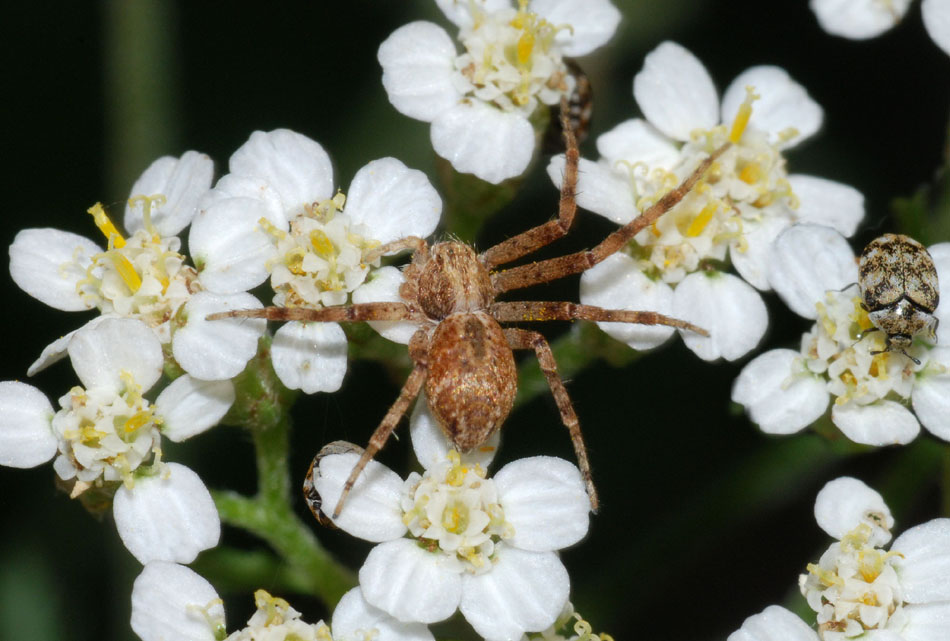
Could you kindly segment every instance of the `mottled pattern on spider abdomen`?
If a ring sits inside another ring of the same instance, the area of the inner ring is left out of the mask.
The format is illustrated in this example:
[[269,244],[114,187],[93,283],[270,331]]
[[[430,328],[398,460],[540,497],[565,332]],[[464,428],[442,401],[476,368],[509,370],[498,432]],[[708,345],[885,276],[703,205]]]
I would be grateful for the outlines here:
[[444,319],[435,329],[430,339],[427,368],[426,393],[430,410],[458,451],[467,452],[484,443],[503,422],[511,410],[515,398],[517,374],[512,351],[498,322],[486,313],[478,311],[454,314]]
[[932,258],[924,246],[910,237],[894,234],[885,234],[869,243],[861,255],[859,265],[859,284],[866,308],[871,312],[891,307],[904,298],[921,311],[932,314],[939,303],[939,290],[936,271]]

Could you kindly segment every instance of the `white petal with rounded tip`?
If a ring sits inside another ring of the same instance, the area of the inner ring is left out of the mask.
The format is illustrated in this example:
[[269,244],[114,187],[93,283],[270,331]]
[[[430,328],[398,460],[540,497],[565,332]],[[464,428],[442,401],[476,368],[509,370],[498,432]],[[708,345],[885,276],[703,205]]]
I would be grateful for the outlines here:
[[[199,200],[211,186],[214,169],[213,162],[209,156],[195,151],[187,151],[179,158],[168,156],[160,158],[151,164],[133,186],[129,197],[162,195],[166,198],[164,204],[155,203],[150,213],[151,223],[161,236],[167,237],[176,235],[189,224],[196,213]],[[126,204],[123,226],[131,233],[143,228],[143,212],[141,203],[133,207]]]
[[819,637],[802,619],[783,607],[774,605],[768,607],[760,613],[747,618],[743,623],[741,628],[728,636],[727,641],[819,641]]
[[164,360],[161,344],[154,332],[141,321],[127,318],[108,318],[96,324],[88,324],[76,332],[68,343],[67,350],[74,369],[86,389],[97,387],[108,387],[117,390],[125,386],[119,374],[124,371],[131,374],[135,382],[142,386],[143,391],[152,387],[161,376]]
[[831,417],[834,424],[852,441],[864,444],[878,446],[909,443],[919,434],[920,426],[915,416],[904,406],[894,401],[881,400],[869,405],[858,405],[852,402],[841,405],[833,404]]
[[235,390],[231,380],[213,381],[203,381],[186,374],[177,378],[164,389],[155,401],[156,411],[162,419],[161,431],[163,435],[176,442],[180,442],[215,426],[226,414],[235,400]]
[[825,292],[829,290],[839,290],[857,282],[858,276],[854,254],[844,237],[833,228],[817,225],[798,224],[788,228],[777,237],[772,246],[773,256],[769,265],[768,278],[772,287],[793,312],[805,318],[817,319],[816,303],[825,301]]
[[[746,86],[752,86],[759,98],[752,103],[752,112],[749,125],[769,134],[770,143],[779,143],[780,148],[792,147],[817,132],[823,122],[823,111],[800,84],[793,80],[784,69],[774,66],[757,66],[748,69],[735,78],[724,94],[722,104],[722,120],[731,124],[747,95]],[[797,135],[783,142],[779,141],[779,134],[791,128],[795,129]]]
[[511,0],[436,0],[436,4],[449,20],[459,27],[468,26],[472,25],[472,14],[469,9],[470,5],[474,5],[480,12],[489,13],[512,6]]
[[[404,302],[399,294],[399,288],[405,281],[403,274],[397,267],[385,266],[371,272],[369,278],[352,293],[352,301],[357,304],[375,302]],[[413,335],[419,328],[414,322],[406,321],[369,321],[368,324],[385,338],[394,342],[405,344],[409,343]]]
[[865,214],[864,198],[862,193],[850,186],[837,182],[817,177],[797,174],[788,176],[793,191],[800,203],[795,212],[800,222],[829,226],[835,229],[845,237],[852,237]]
[[173,354],[179,365],[195,378],[206,380],[222,380],[232,378],[241,372],[256,352],[258,341],[266,329],[265,319],[233,318],[211,321],[206,320],[206,316],[218,312],[237,310],[259,309],[263,306],[256,298],[246,293],[223,295],[206,292],[200,292],[191,297],[184,307],[186,324],[174,333],[172,342]]
[[335,323],[293,321],[282,325],[275,334],[271,349],[272,362],[275,372],[285,386],[291,389],[300,389],[309,395],[318,392],[332,392],[340,389],[347,367],[347,340],[343,329]]
[[269,132],[255,131],[246,143],[233,153],[229,161],[230,171],[235,174],[264,179],[279,195],[286,212],[299,213],[304,205],[331,198],[334,184],[330,158],[320,144],[301,134],[287,129],[277,129]]
[[578,57],[586,55],[609,41],[614,34],[620,21],[621,15],[617,8],[608,0],[532,0],[529,9],[555,26],[570,25],[570,29],[560,29],[555,37],[565,56]]
[[97,244],[83,236],[50,228],[20,230],[9,248],[10,262],[10,273],[13,280],[23,291],[47,305],[63,311],[81,311],[93,307],[82,299],[76,290],[77,283],[86,277],[86,269],[91,263],[91,258],[103,251]]
[[[425,393],[419,393],[410,420],[410,436],[414,452],[417,459],[424,469],[429,469],[446,460],[448,452],[455,447],[446,436],[435,418],[429,410]],[[484,468],[488,467],[496,454],[500,442],[501,430],[496,430],[487,441],[472,451],[461,455],[462,462],[467,465],[480,465]]]
[[[814,511],[816,520],[820,528],[835,539],[842,539],[851,531],[863,523],[871,526],[875,534],[873,544],[880,547],[891,539],[890,529],[894,527],[894,520],[882,496],[863,482],[853,477],[840,477],[829,482],[820,490],[816,498]],[[883,519],[883,529],[876,518],[868,518],[869,513]]]
[[800,358],[800,353],[787,349],[776,349],[764,353],[751,360],[743,369],[734,383],[731,396],[732,400],[743,405],[749,414],[750,420],[759,426],[764,432],[772,434],[792,434],[808,426],[824,414],[829,402],[829,395],[824,382],[808,375],[795,375],[795,361]]
[[430,22],[417,21],[405,25],[393,32],[380,46],[376,56],[383,69],[382,82],[391,103],[401,114],[430,123],[439,113],[456,104],[462,97],[451,80],[455,72],[454,61],[457,54],[453,41],[441,27]]
[[273,187],[262,178],[232,174],[227,174],[218,181],[214,188],[204,193],[199,202],[199,209],[203,211],[208,209],[222,201],[232,198],[247,198],[258,201],[263,205],[266,219],[283,230],[287,227],[288,221],[279,195]]
[[950,602],[944,601],[906,605],[902,608],[907,620],[906,625],[900,630],[900,634],[887,637],[868,634],[868,641],[950,641]]
[[402,623],[381,610],[368,604],[363,597],[360,588],[356,587],[344,594],[333,611],[331,626],[333,636],[337,639],[376,639],[380,641],[434,641],[434,636],[423,623]]
[[929,35],[944,52],[950,55],[950,0],[922,0],[921,11],[924,25]]
[[623,122],[597,138],[596,145],[599,153],[611,164],[620,161],[631,163],[643,162],[651,168],[671,169],[679,158],[679,151],[668,138],[644,119],[635,118]]
[[440,552],[432,553],[425,551],[413,540],[400,538],[380,544],[372,549],[359,572],[359,583],[366,601],[401,621],[408,622],[432,623],[446,619],[453,614],[458,607],[462,591],[462,577],[455,571],[443,566],[444,555]]
[[458,172],[471,174],[496,185],[506,179],[521,175],[527,167],[534,151],[534,135],[532,127],[526,118],[516,113],[506,113],[480,102],[457,104],[442,112],[433,120],[430,134],[433,147],[437,154],[448,160]]
[[737,272],[749,283],[759,290],[766,291],[770,289],[768,278],[769,265],[773,256],[772,243],[779,234],[790,226],[790,221],[783,216],[775,216],[769,215],[758,221],[747,220],[743,222],[743,237],[745,241],[745,251],[739,250],[737,241],[730,244],[730,259]]
[[934,314],[940,321],[936,332],[938,344],[950,344],[950,301],[950,264],[950,242],[936,244],[928,248],[938,274],[938,281],[941,285],[943,303],[938,306]]
[[552,625],[562,610],[569,596],[569,577],[562,563],[554,552],[528,552],[500,544],[496,548],[496,561],[491,571],[478,575],[464,575],[460,610],[478,634],[488,641],[504,641],[520,638],[524,632],[542,630]]
[[[582,274],[580,285],[580,299],[582,303],[612,309],[652,311],[672,316],[673,306],[673,290],[667,284],[649,279],[638,269],[634,260],[626,254],[616,253]],[[634,349],[641,350],[651,349],[663,343],[673,335],[675,329],[665,326],[652,326],[629,323],[597,322],[598,327],[614,338],[626,343]]]
[[224,608],[217,593],[208,581],[187,567],[174,563],[156,561],[147,564],[134,582],[131,597],[132,606],[131,625],[134,632],[144,641],[168,641],[179,640],[200,641],[213,641],[217,638],[208,618],[224,623]]
[[[614,172],[603,162],[597,163],[581,158],[579,162],[576,192],[576,203],[580,207],[605,217],[618,224],[625,224],[634,218],[639,213],[635,208],[630,184],[625,178]],[[547,172],[553,183],[560,189],[562,185],[566,159],[562,154],[552,157],[547,167]]]
[[215,546],[220,536],[220,521],[213,499],[199,476],[187,467],[176,463],[167,463],[167,476],[138,477],[131,489],[122,484],[114,497],[113,510],[117,531],[128,550],[143,564],[156,560],[189,563],[194,560],[199,552]]
[[37,389],[27,384],[16,381],[2,381],[0,385],[0,465],[18,468],[30,468],[49,461],[56,454],[58,441],[51,428],[51,421],[55,411],[45,395]]
[[885,3],[874,0],[811,0],[809,6],[815,14],[822,29],[831,34],[852,39],[865,39],[877,36],[896,25],[906,12],[910,4],[910,0],[895,0]]
[[938,518],[914,527],[906,531],[894,541],[891,550],[900,553],[903,557],[899,565],[899,574],[906,601],[913,603],[925,603],[929,601],[950,601],[950,519]]
[[515,535],[505,543],[519,549],[541,552],[558,550],[577,543],[587,534],[589,523],[590,502],[580,472],[576,466],[562,459],[545,456],[517,459],[505,466],[493,476],[506,520],[514,526]]
[[[915,381],[911,396],[913,409],[918,419],[926,429],[943,440],[950,441],[950,372],[950,347],[936,347],[927,354],[928,365]],[[944,369],[943,373],[935,374],[928,371],[931,363]]]
[[202,285],[210,291],[227,294],[246,291],[264,282],[270,274],[266,264],[276,256],[275,240],[261,227],[259,220],[268,218],[268,208],[263,200],[241,197],[220,200],[196,216],[190,229],[189,246],[193,258],[200,269],[199,276]]
[[411,236],[426,238],[434,232],[439,221],[442,209],[442,202],[437,192],[430,183],[425,173],[408,167],[395,158],[383,158],[369,163],[359,170],[351,183],[347,198],[345,211],[358,223],[366,224],[371,229],[370,236],[382,243],[387,243]]
[[403,491],[403,479],[380,463],[371,460],[362,471],[347,497],[339,517],[332,519],[332,513],[335,509],[345,483],[360,458],[357,453],[327,455],[321,459],[313,485],[321,498],[323,512],[341,529],[354,536],[373,542],[387,541],[403,536],[407,529],[403,522],[400,502]]
[[709,129],[720,122],[718,96],[712,80],[702,63],[690,52],[676,43],[667,41],[662,43],[646,56],[643,69],[635,76],[633,86],[634,97],[647,120],[664,134],[681,141],[688,140],[692,131],[699,128]]
[[730,274],[697,272],[687,276],[674,290],[673,305],[673,316],[690,322],[708,331],[711,335],[707,337],[685,330],[679,330],[685,344],[702,359],[710,361],[722,358],[733,360],[740,358],[756,347],[767,329],[768,321],[767,309],[758,292],[742,280]]

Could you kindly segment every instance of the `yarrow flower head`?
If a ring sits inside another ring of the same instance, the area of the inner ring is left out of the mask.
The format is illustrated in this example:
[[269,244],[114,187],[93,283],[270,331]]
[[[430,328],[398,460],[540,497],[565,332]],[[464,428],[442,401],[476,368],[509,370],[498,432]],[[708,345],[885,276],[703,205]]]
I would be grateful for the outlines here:
[[[255,133],[230,157],[230,173],[222,177],[201,203],[201,210],[193,224],[188,242],[199,268],[199,283],[212,292],[235,295],[270,280],[276,306],[317,308],[345,303],[360,296],[360,291],[379,263],[380,253],[373,251],[388,243],[410,236],[426,237],[436,229],[441,213],[441,200],[424,174],[391,157],[373,161],[357,172],[347,193],[335,192],[330,158],[318,143],[289,129]],[[293,321],[278,328],[271,350],[275,371],[285,385],[309,393],[338,390],[346,369],[346,337],[337,323],[305,323]]]
[[432,641],[433,637],[424,625],[416,623],[401,623],[365,602],[357,587],[344,594],[334,610],[331,626],[322,621],[312,624],[303,621],[300,613],[285,600],[271,595],[264,590],[257,590],[254,594],[256,609],[245,627],[228,635],[222,601],[210,583],[187,567],[173,563],[156,561],[146,565],[133,585],[131,626],[142,641],[165,641],[169,639],[187,639],[194,641]]
[[[580,283],[583,303],[630,309],[651,309],[693,322],[709,330],[711,337],[681,331],[687,346],[705,360],[741,358],[758,344],[767,326],[767,312],[757,289],[768,290],[767,269],[772,257],[770,244],[779,232],[797,221],[822,220],[850,236],[863,216],[863,197],[850,187],[815,177],[788,174],[782,151],[815,133],[822,122],[822,109],[779,67],[755,66],[740,74],[727,89],[720,104],[713,81],[700,61],[680,45],[666,41],[651,52],[633,82],[634,95],[647,120],[631,118],[597,139],[600,161],[580,160],[577,204],[624,225],[676,186],[709,154],[726,143],[731,143],[698,186],[654,225],[641,231],[627,248],[585,272]],[[673,329],[602,322],[601,328],[636,349],[653,348],[671,337]],[[559,155],[547,167],[552,180],[560,186],[565,158]],[[741,278],[720,271],[727,255]]]
[[[911,4],[911,0],[810,0],[809,6],[815,14],[821,27],[828,33],[846,38],[860,40],[876,37],[895,26],[904,18]],[[950,0],[921,0],[921,13],[925,29],[936,44],[950,56]]]
[[52,465],[58,477],[70,486],[73,499],[89,492],[112,499],[117,530],[129,551],[143,563],[156,559],[191,562],[199,551],[216,545],[221,527],[212,498],[199,477],[185,466],[162,461],[161,435],[180,441],[216,425],[234,402],[234,389],[230,381],[200,381],[185,374],[164,389],[153,405],[143,396],[160,378],[164,359],[159,339],[141,320],[104,318],[74,333],[66,348],[83,387],[76,386],[60,399],[61,410],[55,412],[46,397],[37,389],[20,382],[0,382],[0,464],[20,468],[34,467],[56,457]]
[[[402,621],[437,622],[459,610],[479,634],[490,641],[519,638],[524,632],[543,630],[554,623],[568,599],[569,578],[555,551],[577,542],[587,533],[589,502],[580,473],[574,465],[557,458],[537,457],[511,462],[490,478],[484,469],[495,452],[492,444],[465,457],[453,451],[423,403],[418,403],[412,422],[413,447],[426,472],[411,474],[405,481],[379,463],[371,460],[357,481],[341,513],[333,522],[346,532],[377,543],[359,572],[361,591],[368,602]],[[359,457],[358,453],[325,455],[314,468],[312,483],[327,515],[334,509],[343,485]]]
[[432,124],[431,137],[434,150],[459,170],[495,184],[524,172],[535,150],[535,133],[530,119],[538,109],[557,104],[574,90],[575,82],[564,61],[564,56],[583,56],[607,42],[615,31],[621,13],[607,0],[518,0],[516,8],[510,0],[436,0],[441,11],[460,29],[457,38],[464,51],[460,54],[446,31],[431,22],[413,22],[398,29],[379,47],[378,58],[383,68],[383,83],[392,104],[400,113]]
[[[918,435],[921,424],[941,439],[950,440],[950,348],[934,346],[924,332],[904,351],[886,351],[884,332],[874,330],[855,283],[858,276],[854,254],[846,240],[831,228],[813,225],[798,225],[783,232],[774,243],[776,258],[768,275],[774,288],[794,312],[817,322],[802,338],[800,350],[778,349],[765,352],[748,363],[734,384],[731,399],[745,406],[752,420],[768,433],[787,434],[799,431],[823,415],[832,397],[831,420],[849,439],[862,444],[879,445],[910,442]],[[943,288],[950,277],[950,243],[941,243],[930,248]],[[935,338],[941,343],[950,341],[946,323],[938,327]],[[934,314],[938,319],[946,315],[945,304]]]

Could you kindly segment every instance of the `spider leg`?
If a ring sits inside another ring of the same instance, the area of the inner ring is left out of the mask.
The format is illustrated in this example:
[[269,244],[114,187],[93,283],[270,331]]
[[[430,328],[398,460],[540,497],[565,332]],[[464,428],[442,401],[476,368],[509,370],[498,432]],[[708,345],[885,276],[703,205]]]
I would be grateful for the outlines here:
[[592,480],[589,462],[578,419],[564,384],[557,371],[557,365],[550,347],[544,336],[537,332],[507,327],[504,331],[511,349],[533,349],[536,355],[542,372],[545,376],[561,415],[562,421],[569,431],[582,477],[584,481],[593,513],[599,509],[599,502],[596,490]]
[[424,315],[409,308],[404,302],[372,302],[314,309],[301,307],[286,308],[282,307],[268,307],[260,309],[235,310],[207,315],[206,320],[218,320],[228,318],[262,318],[278,321],[305,321],[328,322],[365,321],[373,320],[392,321],[409,320],[421,322],[425,320]]
[[491,278],[494,291],[496,295],[504,292],[558,279],[569,275],[586,271],[619,250],[644,228],[652,224],[661,216],[681,201],[698,182],[713,163],[731,144],[727,143],[716,150],[707,158],[677,187],[666,194],[659,200],[633,220],[613,232],[592,249],[548,260],[535,262],[492,274]]
[[489,309],[489,314],[500,322],[521,322],[559,320],[586,320],[590,321],[634,323],[646,325],[663,325],[692,331],[703,336],[709,336],[707,331],[688,322],[651,311],[638,311],[607,309],[595,306],[556,301],[547,302],[537,301],[519,301],[515,302],[495,302]]
[[566,149],[566,160],[560,195],[558,218],[528,230],[493,246],[482,253],[479,258],[486,268],[491,269],[499,265],[510,262],[549,244],[567,234],[573,223],[576,212],[576,191],[579,157],[579,151],[569,117],[570,110],[566,99],[562,99],[560,117]]
[[416,253],[426,255],[428,254],[428,246],[425,240],[416,236],[410,236],[381,245],[364,254],[363,258],[363,262],[371,262],[387,254],[394,253],[407,249],[411,249]]

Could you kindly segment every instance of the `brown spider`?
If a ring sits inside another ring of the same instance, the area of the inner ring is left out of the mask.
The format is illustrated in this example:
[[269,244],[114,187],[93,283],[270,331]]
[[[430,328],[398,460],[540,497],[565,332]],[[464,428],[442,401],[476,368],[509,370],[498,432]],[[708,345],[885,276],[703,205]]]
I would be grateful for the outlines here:
[[718,149],[678,186],[629,223],[613,232],[592,249],[499,271],[493,269],[516,260],[566,235],[576,214],[575,194],[579,153],[565,108],[561,119],[567,151],[558,218],[528,230],[477,254],[471,246],[455,240],[428,245],[422,238],[409,237],[380,246],[365,256],[367,262],[390,252],[412,248],[414,255],[404,271],[405,281],[399,290],[403,301],[354,304],[319,309],[274,307],[211,314],[209,320],[231,317],[246,317],[285,321],[411,321],[420,325],[407,346],[414,366],[399,395],[378,426],[346,482],[332,516],[336,518],[361,471],[383,445],[424,385],[430,410],[457,451],[465,453],[483,444],[501,425],[512,408],[516,392],[517,372],[513,355],[514,349],[533,349],[570,435],[593,510],[598,509],[598,501],[578,420],[546,338],[536,331],[502,327],[499,323],[576,319],[672,326],[708,335],[702,328],[655,312],[615,310],[568,302],[496,302],[497,295],[586,271],[623,247],[643,228],[653,223],[687,194],[726,147]]

